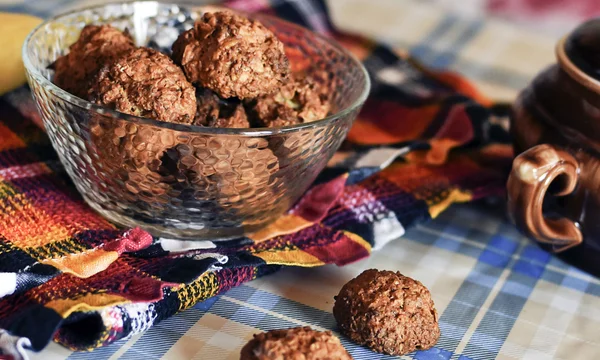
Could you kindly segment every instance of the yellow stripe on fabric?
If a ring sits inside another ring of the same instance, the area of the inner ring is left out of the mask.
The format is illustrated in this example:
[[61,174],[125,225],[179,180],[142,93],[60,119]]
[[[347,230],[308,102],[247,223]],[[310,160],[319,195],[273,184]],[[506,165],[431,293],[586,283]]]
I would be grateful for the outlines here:
[[299,249],[295,249],[291,250],[286,250],[266,251],[252,254],[264,260],[267,264],[278,265],[298,266],[305,267],[315,267],[324,265],[325,263],[314,256]]
[[0,255],[5,254],[16,251],[21,250],[9,242],[0,242]]
[[253,240],[257,243],[262,242],[280,235],[284,235],[297,232],[314,224],[300,217],[293,215],[286,215],[281,217],[273,223],[266,228],[255,233],[248,235],[249,238]]
[[[8,182],[4,181],[0,181],[0,197],[5,198],[11,197],[16,195],[17,193],[14,187]],[[3,205],[0,209],[4,209]]]
[[372,249],[372,248],[371,244],[358,235],[347,231],[343,231],[343,232],[347,237],[355,242],[364,248],[370,253]]
[[432,219],[434,219],[442,212],[449,207],[452,203],[466,202],[471,201],[472,197],[471,193],[463,191],[456,188],[451,190],[446,198],[439,202],[429,207],[429,213]]
[[54,241],[39,247],[29,247],[22,249],[28,254],[41,262],[48,259],[54,259],[61,258],[65,256],[69,256],[73,254],[87,252],[85,251],[91,250],[71,237],[60,241]]
[[82,253],[71,255],[57,259],[48,259],[43,261],[41,263],[53,266],[65,273],[69,273],[80,278],[87,278],[105,270],[111,264],[118,259],[118,253],[113,251],[107,251],[99,249],[92,249],[92,250]]
[[193,282],[188,285],[183,285],[177,292],[177,296],[179,300],[179,311],[184,310],[194,305],[199,302],[207,299],[217,294],[219,287],[217,276],[212,272],[204,274]]
[[102,309],[108,306],[114,306],[129,303],[131,302],[123,297],[118,295],[103,293],[98,294],[87,294],[75,299],[61,299],[50,301],[43,306],[55,310],[61,317],[66,318],[75,311],[90,311]]

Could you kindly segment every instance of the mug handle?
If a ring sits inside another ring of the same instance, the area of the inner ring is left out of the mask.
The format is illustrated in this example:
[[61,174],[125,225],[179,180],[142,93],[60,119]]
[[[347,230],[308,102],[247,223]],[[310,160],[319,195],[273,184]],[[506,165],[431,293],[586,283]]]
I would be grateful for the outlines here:
[[573,192],[578,184],[580,168],[579,163],[572,155],[558,147],[547,144],[542,144],[531,148],[522,153],[514,159],[512,169],[507,183],[508,197],[508,211],[518,228],[527,235],[534,238],[540,242],[550,244],[554,252],[561,252],[579,244],[584,240],[581,231],[576,223],[566,218],[551,219],[545,218],[542,212],[542,205],[550,184],[560,175],[560,188],[555,196],[564,196]]

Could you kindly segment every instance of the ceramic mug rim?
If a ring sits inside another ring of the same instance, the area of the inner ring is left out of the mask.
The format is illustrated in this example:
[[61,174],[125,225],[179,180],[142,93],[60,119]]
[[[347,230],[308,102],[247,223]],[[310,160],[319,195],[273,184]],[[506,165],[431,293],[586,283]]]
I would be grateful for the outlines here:
[[560,68],[566,72],[571,78],[583,86],[597,94],[600,95],[600,80],[596,79],[583,71],[576,65],[573,62],[569,57],[565,49],[565,45],[570,35],[566,35],[559,40],[555,48],[555,52]]

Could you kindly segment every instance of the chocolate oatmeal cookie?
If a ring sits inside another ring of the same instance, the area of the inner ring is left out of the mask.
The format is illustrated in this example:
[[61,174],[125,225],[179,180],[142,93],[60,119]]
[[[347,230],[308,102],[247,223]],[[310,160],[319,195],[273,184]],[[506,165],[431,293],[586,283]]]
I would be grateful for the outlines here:
[[138,48],[101,69],[93,85],[89,91],[89,97],[92,102],[127,114],[175,123],[192,124],[196,111],[196,101],[194,88],[186,79],[180,68],[173,63],[169,57],[157,51],[146,48]]
[[436,310],[429,291],[423,284],[397,272],[381,271],[371,269],[365,271],[357,277],[344,285],[339,294],[335,299],[333,314],[342,332],[357,344],[364,345],[377,352],[393,355],[400,355],[409,353],[415,350],[425,350],[434,346],[440,335]]
[[277,127],[304,123],[322,119],[328,115],[331,109],[330,92],[319,82],[317,82],[313,76],[304,74],[294,74],[293,79],[286,85],[282,87],[276,93],[262,96],[254,100],[247,101],[247,105],[253,124],[257,127]]
[[[193,121],[196,110],[195,89],[185,78],[181,69],[174,64],[168,56],[148,48],[139,48],[128,53],[100,70],[95,83],[89,91],[91,101],[121,112],[168,122],[189,124]],[[163,155],[167,149],[176,145],[175,135],[172,131],[148,125],[139,126],[133,123],[97,116],[91,120],[90,128],[91,138],[103,167],[112,168],[117,180],[123,181],[128,191],[139,197],[146,190],[148,200],[155,200],[155,195],[161,195],[169,189],[158,173]]]
[[194,121],[194,125],[199,125],[211,127],[228,128],[250,128],[247,116],[241,102],[237,99],[222,99],[211,90],[202,88],[198,88],[196,92],[197,108],[196,117]]
[[87,91],[90,86],[90,82],[96,75],[103,66],[112,62],[127,52],[135,48],[132,38],[128,35],[109,25],[95,26],[97,25],[88,25],[83,28],[78,40],[69,47],[69,53],[57,59],[51,66],[55,71],[54,78],[54,83],[66,91],[81,98],[87,99]]
[[224,98],[236,97],[242,99],[248,99],[272,93],[287,82],[289,73],[289,63],[284,51],[284,47],[274,34],[259,22],[230,12],[207,13],[189,30],[180,35],[173,45],[173,60],[182,66],[189,81],[212,90]]
[[281,360],[285,359],[304,360],[347,360],[352,359],[351,355],[346,351],[340,342],[340,340],[329,331],[323,332],[313,330],[309,327],[299,327],[282,330],[273,330],[268,332],[255,335],[253,339],[245,345],[241,352],[240,360]]

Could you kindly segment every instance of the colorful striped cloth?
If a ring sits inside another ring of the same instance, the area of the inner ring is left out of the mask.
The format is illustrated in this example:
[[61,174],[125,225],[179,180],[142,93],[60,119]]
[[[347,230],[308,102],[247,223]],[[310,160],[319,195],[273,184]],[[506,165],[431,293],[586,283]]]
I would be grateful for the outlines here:
[[480,94],[466,81],[455,74],[429,70],[387,47],[333,30],[323,1],[305,1],[303,7],[292,6],[293,1],[276,1],[271,7],[260,1],[239,0],[227,4],[235,8],[272,13],[335,38],[357,55],[365,63],[373,82],[372,93],[349,135],[348,140],[313,186],[289,212],[269,227],[247,237],[225,241],[181,242],[153,237],[141,229],[118,229],[88,208],[72,186],[42,130],[27,89],[21,89],[0,98],[0,330],[0,350],[17,358],[25,345],[39,352],[52,339],[72,349],[89,350],[129,337],[178,312],[245,282],[274,272],[282,266],[318,266],[331,263],[342,265],[361,259],[403,234],[406,229],[435,217],[452,204],[502,194],[512,153],[508,144],[506,106],[496,105]]

